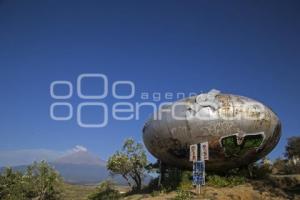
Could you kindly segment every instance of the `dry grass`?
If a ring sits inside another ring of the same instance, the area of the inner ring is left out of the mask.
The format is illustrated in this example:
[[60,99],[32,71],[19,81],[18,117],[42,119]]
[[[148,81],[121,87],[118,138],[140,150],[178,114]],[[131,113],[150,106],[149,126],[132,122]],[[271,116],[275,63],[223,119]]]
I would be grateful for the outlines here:
[[[273,200],[296,199],[300,199],[299,187],[297,187],[296,191],[286,191],[286,188],[284,188],[279,185],[275,185],[271,182],[267,180],[264,181],[260,180],[255,181],[250,181],[244,184],[239,185],[231,187],[222,187],[206,186],[202,188],[202,192],[200,196],[194,195],[195,199],[225,200],[251,200],[256,199],[267,200],[271,199]],[[87,197],[92,193],[96,191],[96,186],[90,186],[76,185],[64,184],[64,191],[63,200],[87,200]],[[128,200],[169,200],[173,199],[176,195],[175,191],[168,193],[158,193],[154,195],[152,194],[136,194],[124,197],[123,199]],[[122,193],[129,191],[129,188],[124,186],[119,186],[115,188]]]
[[87,200],[87,197],[92,193],[96,191],[96,186],[77,185],[75,185],[69,184],[65,183],[67,184],[64,184],[64,188],[63,197],[64,200]]

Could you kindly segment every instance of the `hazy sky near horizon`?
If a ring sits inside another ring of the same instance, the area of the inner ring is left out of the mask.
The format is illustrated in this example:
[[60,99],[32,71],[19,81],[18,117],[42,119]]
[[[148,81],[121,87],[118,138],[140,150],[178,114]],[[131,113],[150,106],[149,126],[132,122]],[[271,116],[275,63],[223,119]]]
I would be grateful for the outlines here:
[[[0,114],[1,118],[0,129],[0,151],[7,152],[25,149],[46,149],[60,152],[81,145],[105,159],[120,147],[125,138],[132,137],[142,142],[142,129],[144,122],[151,112],[147,110],[143,111],[139,120],[123,121],[112,120],[110,112],[108,127],[90,129],[79,127],[76,122],[76,106],[83,101],[76,94],[76,78],[83,73],[101,73],[107,75],[109,82],[109,93],[107,98],[100,101],[107,103],[111,109],[112,104],[118,102],[111,95],[112,82],[120,80],[129,80],[134,82],[136,89],[135,96],[130,102],[139,102],[141,92],[194,92],[198,93],[215,88],[227,93],[243,95],[260,101],[272,108],[279,115],[283,126],[282,137],[279,144],[270,155],[272,159],[282,155],[287,138],[300,133],[299,113],[300,89],[300,5],[299,1],[187,1],[35,1],[18,1],[0,0],[0,85],[1,95]],[[72,97],[66,100],[56,100],[51,97],[49,90],[51,82],[56,80],[66,80],[72,82],[75,91]],[[62,122],[51,120],[49,113],[50,105],[55,102],[67,102],[72,104],[75,111],[72,119]],[[100,90],[97,81],[85,84],[85,92],[92,94]],[[88,120],[96,120],[100,113],[92,110],[86,113]]]

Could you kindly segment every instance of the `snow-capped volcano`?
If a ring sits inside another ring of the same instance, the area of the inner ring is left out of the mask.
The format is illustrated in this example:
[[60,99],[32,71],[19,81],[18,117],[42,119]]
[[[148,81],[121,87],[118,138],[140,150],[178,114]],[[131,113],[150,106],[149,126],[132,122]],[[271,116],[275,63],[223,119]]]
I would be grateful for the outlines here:
[[69,153],[55,160],[53,163],[58,164],[76,164],[81,165],[79,164],[90,165],[94,165],[105,166],[106,164],[106,162],[105,161],[100,159],[101,158],[87,151],[87,149],[76,149],[78,150]]

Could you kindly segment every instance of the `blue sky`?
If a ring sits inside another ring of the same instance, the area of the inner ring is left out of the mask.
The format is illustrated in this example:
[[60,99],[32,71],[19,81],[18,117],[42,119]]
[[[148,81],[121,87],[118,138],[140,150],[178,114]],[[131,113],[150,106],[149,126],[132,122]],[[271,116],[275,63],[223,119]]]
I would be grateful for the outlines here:
[[[273,158],[282,155],[287,136],[299,135],[300,125],[298,115],[300,111],[299,101],[300,81],[300,3],[295,1],[132,1],[15,1],[1,0],[0,5],[0,82],[1,97],[0,112],[0,151],[27,149],[48,149],[60,152],[70,149],[77,145],[81,145],[105,159],[121,146],[124,139],[130,137],[142,142],[141,128],[151,111],[144,111],[140,120],[125,122],[110,120],[108,126],[104,128],[88,129],[79,127],[74,116],[70,121],[60,122],[52,120],[49,116],[49,107],[55,100],[50,97],[49,88],[52,81],[59,80],[67,80],[75,84],[78,76],[83,73],[100,73],[108,75],[110,89],[113,82],[119,80],[130,80],[135,83],[137,96],[131,102],[136,101],[140,92],[201,92],[215,88],[224,92],[247,96],[260,101],[271,107],[279,116],[283,125],[283,134],[280,143],[269,155]],[[67,101],[75,107],[82,101],[75,94]],[[97,84],[87,84],[86,91],[95,92],[99,89]],[[115,101],[110,94],[104,101],[110,105]],[[98,115],[92,114],[92,118]]]

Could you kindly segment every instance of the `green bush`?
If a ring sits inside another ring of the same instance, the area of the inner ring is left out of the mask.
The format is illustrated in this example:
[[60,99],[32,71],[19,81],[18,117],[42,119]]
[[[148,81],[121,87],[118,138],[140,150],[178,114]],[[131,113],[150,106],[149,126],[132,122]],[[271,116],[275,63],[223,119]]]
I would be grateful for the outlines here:
[[192,172],[188,171],[184,171],[176,169],[168,169],[164,181],[162,182],[162,186],[164,190],[168,191],[172,191],[178,189],[183,190],[187,190],[192,188]]
[[19,172],[15,172],[11,169],[13,168],[6,168],[0,177],[0,199],[7,200],[19,200],[17,199],[24,200],[29,198],[26,198],[26,193],[27,195],[26,189],[23,185],[22,183],[23,181],[23,175]]
[[180,180],[178,188],[180,190],[191,190],[193,188],[192,181],[192,172],[188,171],[183,171],[181,174]]
[[271,174],[272,170],[272,166],[269,164],[265,164],[259,165],[255,164],[253,167],[252,171],[253,177],[254,178],[258,179],[262,179],[266,177],[270,174]]
[[159,190],[158,183],[158,178],[154,178],[150,180],[147,186],[142,189],[145,191],[151,192],[154,191]]
[[300,174],[300,163],[297,163],[295,164],[284,159],[279,158],[277,159],[276,159],[272,167],[272,173],[275,174],[282,174],[280,175],[287,174]]
[[108,181],[103,181],[98,187],[96,192],[88,197],[91,200],[117,200],[121,198],[121,194],[116,190],[114,188],[114,184],[112,182]]
[[188,171],[183,171],[176,169],[168,169],[167,173],[163,182],[162,183],[162,187],[158,188],[158,180],[159,178],[152,179],[149,183],[143,190],[144,192],[151,193],[152,196],[155,196],[160,193],[167,193],[171,191],[178,190],[188,190],[193,189],[192,180],[192,172]]
[[208,185],[220,187],[224,187],[240,185],[245,183],[245,178],[241,176],[234,176],[224,177],[216,175],[212,175],[207,177],[208,181]]
[[177,189],[181,181],[181,177],[182,173],[181,170],[175,169],[168,169],[165,175],[164,179],[162,183],[163,188],[167,191],[171,191]]
[[151,192],[151,196],[154,197],[159,196],[161,192],[157,190]]
[[62,180],[58,173],[45,162],[43,161],[39,163],[35,163],[27,168],[25,173],[14,171],[10,168],[6,168],[0,176],[0,200],[27,200],[31,199],[48,200],[56,200],[61,199],[61,195],[62,191],[61,188],[62,184]]
[[289,163],[286,165],[286,173],[289,174],[300,174],[300,163],[295,164]]
[[190,200],[194,197],[193,196],[192,192],[183,190],[177,190],[177,194],[174,199],[175,200]]

